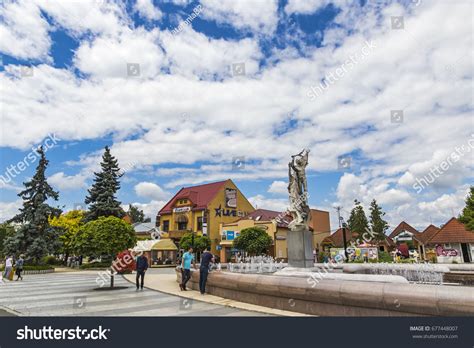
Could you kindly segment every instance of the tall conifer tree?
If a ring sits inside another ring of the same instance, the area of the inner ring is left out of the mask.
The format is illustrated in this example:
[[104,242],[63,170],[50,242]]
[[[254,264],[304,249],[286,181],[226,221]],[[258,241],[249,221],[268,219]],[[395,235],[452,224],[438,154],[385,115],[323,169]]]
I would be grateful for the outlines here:
[[351,231],[357,233],[359,238],[368,230],[369,224],[363,208],[360,202],[356,199],[354,202],[355,206],[351,211],[350,216],[348,220],[348,226]]
[[58,235],[55,229],[50,226],[48,218],[61,215],[61,209],[52,207],[47,203],[48,199],[58,200],[58,193],[48,183],[46,179],[45,172],[49,162],[46,158],[43,148],[39,147],[36,151],[40,159],[34,175],[30,181],[23,183],[26,188],[17,195],[23,199],[23,206],[18,214],[9,221],[23,224],[14,234],[6,238],[4,242],[4,248],[7,254],[25,254],[27,259],[32,260],[36,263],[45,255],[55,252],[59,245]]
[[474,231],[474,186],[470,186],[470,192],[465,201],[466,205],[462,212],[462,213],[459,217],[460,221],[464,224],[468,230]]
[[88,191],[88,195],[85,200],[85,203],[89,205],[89,209],[86,215],[86,221],[96,220],[98,218],[102,216],[106,217],[111,216],[122,218],[125,213],[121,206],[121,202],[117,200],[115,195],[120,188],[119,178],[124,174],[121,174],[117,159],[110,154],[110,149],[106,145],[100,166],[101,164],[101,172],[95,172],[94,182],[92,186]]
[[385,234],[389,226],[387,222],[383,218],[385,214],[374,198],[370,206],[370,224],[373,234],[373,240],[378,241],[383,241],[385,238],[386,234]]

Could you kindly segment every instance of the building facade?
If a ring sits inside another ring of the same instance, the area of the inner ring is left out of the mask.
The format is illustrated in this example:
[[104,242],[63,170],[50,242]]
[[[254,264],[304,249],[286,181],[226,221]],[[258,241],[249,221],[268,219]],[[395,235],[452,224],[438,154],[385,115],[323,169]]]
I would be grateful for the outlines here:
[[194,233],[197,235],[205,235],[209,237],[211,241],[211,252],[215,254],[219,255],[220,251],[219,245],[221,240],[220,231],[220,224],[233,222],[251,213],[255,210],[251,204],[233,182],[230,178],[229,180],[194,186],[181,188],[175,195],[157,214],[156,224],[159,229],[179,246],[180,239],[187,233]]

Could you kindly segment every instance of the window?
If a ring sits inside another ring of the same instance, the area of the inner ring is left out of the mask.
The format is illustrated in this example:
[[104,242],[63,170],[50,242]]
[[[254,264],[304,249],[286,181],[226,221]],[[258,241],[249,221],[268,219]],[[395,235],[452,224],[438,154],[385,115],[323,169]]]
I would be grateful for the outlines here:
[[169,231],[169,220],[164,220],[163,222],[162,231],[167,232]]
[[203,223],[203,217],[198,217],[197,220],[197,229],[198,231],[202,231]]
[[182,215],[178,215],[176,219],[177,227],[178,230],[181,231],[186,230],[187,228],[187,226],[188,220],[186,216],[181,214]]

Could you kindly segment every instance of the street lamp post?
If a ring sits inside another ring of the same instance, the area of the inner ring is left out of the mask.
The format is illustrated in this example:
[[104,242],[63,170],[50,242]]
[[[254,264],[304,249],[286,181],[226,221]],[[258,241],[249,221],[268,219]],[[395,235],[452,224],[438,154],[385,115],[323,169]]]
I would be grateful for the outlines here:
[[347,225],[344,221],[342,224],[342,227],[343,241],[344,247],[344,251],[345,257],[347,261],[348,262],[349,262],[347,250],[346,230]]

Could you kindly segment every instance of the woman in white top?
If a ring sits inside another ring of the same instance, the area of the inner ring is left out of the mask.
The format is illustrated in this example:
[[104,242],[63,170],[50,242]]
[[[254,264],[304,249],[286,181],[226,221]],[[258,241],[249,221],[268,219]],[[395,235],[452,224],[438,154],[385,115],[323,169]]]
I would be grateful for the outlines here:
[[10,256],[8,256],[5,263],[5,268],[4,277],[8,279],[9,279],[10,273],[12,272],[13,264],[13,258]]

